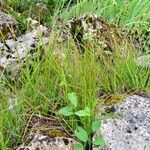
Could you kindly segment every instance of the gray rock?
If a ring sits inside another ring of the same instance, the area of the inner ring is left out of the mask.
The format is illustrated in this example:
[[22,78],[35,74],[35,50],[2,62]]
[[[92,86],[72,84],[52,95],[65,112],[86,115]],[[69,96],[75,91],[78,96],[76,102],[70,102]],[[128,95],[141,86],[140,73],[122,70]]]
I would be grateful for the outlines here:
[[[43,34],[45,34],[47,32],[47,28],[41,25],[37,27],[30,32],[26,33],[26,34],[19,37],[15,40],[14,39],[10,39],[5,41],[5,44],[1,42],[0,43],[0,67],[4,69],[7,68],[10,73],[13,69],[13,73],[16,69],[17,70],[23,65],[21,63],[19,64],[20,61],[22,61],[24,65],[28,57],[30,57],[34,59],[34,52],[35,54],[38,48],[39,47],[44,46],[48,43],[49,39],[48,37],[44,37]],[[19,71],[15,71],[17,72]]]
[[129,97],[125,100],[117,105],[116,108],[116,113],[122,114],[117,117],[118,118],[112,119],[110,119],[103,122],[101,131],[97,132],[96,135],[102,135],[108,146],[104,149],[107,150],[149,150],[150,148],[150,98],[146,98],[139,96],[135,95]]
[[3,35],[0,35],[1,38],[7,38],[5,37],[9,38],[13,35],[10,34],[17,32],[17,22],[11,15],[4,13],[0,11],[0,30],[2,34]]
[[12,17],[11,16],[11,15],[1,12],[0,13],[0,26],[7,25],[11,25],[12,26],[17,25],[17,21]]
[[144,55],[137,58],[136,62],[138,66],[145,67],[150,67],[150,54],[146,55]]
[[0,43],[0,50],[3,49],[4,45],[3,43]]

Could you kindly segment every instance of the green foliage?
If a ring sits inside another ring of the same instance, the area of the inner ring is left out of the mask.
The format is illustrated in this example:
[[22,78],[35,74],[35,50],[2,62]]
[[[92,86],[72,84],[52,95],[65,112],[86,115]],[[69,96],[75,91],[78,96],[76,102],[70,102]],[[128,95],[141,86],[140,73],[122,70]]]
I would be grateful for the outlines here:
[[97,121],[93,121],[92,124],[92,131],[95,132],[99,130],[101,126],[101,120],[95,120]]
[[[68,7],[64,12],[64,8],[62,11],[60,18],[66,20],[73,17],[78,16],[82,14],[90,14],[94,12],[96,14],[102,18],[109,21],[109,22],[114,24],[121,29],[129,31],[134,35],[137,33],[139,34],[135,36],[137,40],[138,38],[142,45],[144,45],[143,49],[145,52],[149,52],[149,34],[150,34],[149,30],[150,10],[149,12],[150,5],[150,1],[148,0],[132,0],[128,1],[124,0],[81,0],[75,5]],[[90,38],[91,37],[86,37],[84,34],[84,38],[89,40]]]
[[[96,137],[92,139],[92,135],[101,128],[101,120],[96,117],[100,112],[96,109],[101,103],[100,93],[108,93],[113,95],[115,93],[122,93],[127,90],[131,89],[146,90],[150,90],[150,82],[149,78],[150,74],[150,68],[141,67],[136,64],[135,60],[139,53],[133,48],[132,44],[125,40],[123,44],[115,44],[114,47],[115,51],[102,53],[101,47],[96,45],[96,43],[91,43],[92,47],[91,48],[85,47],[85,54],[82,56],[79,54],[74,42],[70,40],[65,43],[58,45],[57,40],[58,39],[56,30],[52,29],[51,34],[50,44],[46,46],[42,45],[45,51],[44,62],[38,59],[35,61],[27,60],[26,68],[22,68],[19,83],[21,83],[18,88],[18,82],[14,83],[13,85],[6,81],[1,82],[4,88],[11,88],[11,92],[4,92],[0,85],[0,134],[0,149],[4,150],[13,147],[22,142],[21,138],[24,133],[25,124],[26,122],[25,118],[27,112],[33,112],[47,115],[51,112],[56,115],[64,118],[67,124],[79,140],[79,144],[74,145],[74,150],[81,150],[85,149],[87,144],[94,144],[102,148],[104,148],[106,144],[102,137]],[[76,2],[55,0],[56,1],[50,1],[46,0],[42,2],[47,6],[55,3],[55,7],[52,7],[52,13],[50,9],[47,13],[54,14],[60,13],[60,18],[64,19],[64,20],[83,13],[90,13],[94,12],[98,15],[119,27],[138,34],[142,41],[145,37],[143,33],[149,32],[147,24],[150,17],[149,9],[150,1],[146,0],[133,0],[129,1],[121,0],[84,0]],[[12,0],[7,4],[15,9],[10,13],[17,17],[20,25],[23,30],[26,30],[26,17],[25,17],[18,13],[27,10],[36,4],[39,1],[28,1]],[[19,99],[19,101],[12,112],[9,110],[8,97],[14,95]],[[84,37],[87,42],[91,42],[91,38],[84,34]],[[30,65],[31,61],[32,63],[33,72],[31,74]],[[41,48],[38,48],[38,54],[40,55]],[[53,52],[58,51],[58,56]],[[66,57],[62,59],[62,54]],[[144,46],[145,50],[149,49]],[[7,82],[7,87],[4,86]],[[51,23],[55,25],[54,22]]]
[[7,97],[8,97],[7,101],[2,99],[1,98],[0,109],[0,143],[0,149],[5,150],[9,147],[13,147],[17,145],[21,139],[21,135],[23,135],[23,130],[20,125],[22,124],[22,128],[24,126],[24,122],[25,114],[24,114],[26,110],[25,104],[20,100],[20,104],[22,105],[18,105],[13,103],[10,105],[14,105],[14,108],[11,108],[8,102],[10,100],[9,93],[7,93]]
[[88,135],[86,131],[87,130],[85,130],[81,127],[77,127],[75,131],[75,134],[77,138],[83,142],[85,142],[85,144],[88,140]]
[[[73,115],[74,114],[80,117],[86,117],[86,116],[90,117],[91,115],[89,107],[86,107],[82,110],[78,110],[80,111],[73,112],[73,109],[77,107],[78,106],[77,99],[77,95],[76,94],[72,92],[73,93],[68,93],[68,100],[70,101],[70,105],[66,107],[61,108],[58,112],[60,115],[69,116]],[[71,106],[72,104],[73,106],[74,107]]]
[[90,117],[91,115],[89,107],[86,107],[82,110],[80,110],[74,113],[75,114],[78,116],[83,117],[87,116]]
[[70,116],[74,114],[72,110],[73,108],[68,106],[66,107],[64,107],[57,112],[60,114],[66,116]]
[[[59,115],[67,116],[71,116],[70,117],[74,115],[78,116],[81,121],[82,119],[82,117],[89,117],[86,119],[93,123],[89,126],[91,128],[86,130],[81,127],[77,125],[77,126],[74,132],[76,136],[80,141],[84,143],[83,147],[87,143],[92,139],[88,138],[92,136],[91,135],[100,129],[101,124],[101,120],[96,120],[92,122],[93,118],[92,119],[91,113],[89,107],[86,106],[83,110],[76,111],[76,108],[78,105],[77,95],[74,92],[68,93],[68,99],[70,103],[69,106],[61,108],[58,112]],[[104,147],[105,143],[104,145],[104,140],[102,138],[98,137],[97,136],[94,142],[95,145],[100,145],[98,146]],[[74,150],[75,149],[80,148],[78,149],[83,149],[82,145],[80,144],[75,144]],[[73,104],[74,106],[75,107],[71,107],[71,104]],[[74,112],[73,110],[74,108]]]
[[[13,116],[8,117],[8,113],[2,114],[1,124],[10,124],[6,126],[9,127],[10,132],[13,128],[13,132],[16,136],[18,142],[21,142],[20,136],[23,134],[20,131],[24,124],[25,123],[21,124],[23,114],[26,114],[26,110],[30,108],[30,111],[39,112],[39,111],[44,114],[51,112],[64,118],[71,129],[75,133],[79,136],[82,128],[86,133],[84,135],[88,135],[88,139],[79,139],[84,149],[88,143],[92,143],[91,135],[100,129],[101,125],[101,120],[97,120],[96,116],[100,113],[96,108],[101,101],[99,96],[99,92],[112,93],[120,93],[127,89],[133,89],[133,88],[146,90],[150,88],[150,80],[148,80],[150,72],[148,68],[139,67],[135,62],[135,58],[136,52],[132,53],[133,50],[131,45],[128,43],[121,45],[115,45],[116,52],[109,56],[102,54],[100,50],[98,51],[99,53],[95,55],[93,47],[91,49],[87,49],[83,57],[80,56],[76,47],[72,47],[73,43],[69,43],[68,47],[62,44],[59,50],[61,55],[62,50],[66,50],[64,53],[66,56],[65,60],[62,60],[61,57],[57,57],[53,52],[57,48],[56,39],[52,38],[52,43],[45,48],[45,59],[44,63],[39,60],[32,62],[33,72],[30,72],[30,63],[27,63],[27,67],[22,69],[22,77],[21,75],[22,88],[17,89],[14,84],[12,90],[15,94],[21,101],[17,104],[17,108],[14,109],[19,112]],[[2,135],[1,147],[9,147],[12,142],[12,138],[8,138],[11,134],[11,132],[8,134],[3,133],[8,129],[2,128]],[[103,147],[103,140],[98,138],[93,144],[97,145],[99,144]],[[3,101],[1,101],[1,104],[5,105],[7,112],[9,112],[8,107],[9,106],[2,102],[5,100],[5,95],[1,93]],[[121,48],[121,52],[126,52],[128,55],[121,60],[122,54],[120,51]],[[2,113],[3,108],[3,106],[0,106]],[[97,59],[96,55],[99,55],[99,59]],[[15,120],[15,126],[12,121]],[[58,107],[54,107],[57,103]],[[77,130],[78,126],[81,128]],[[82,140],[87,142],[81,142]]]
[[75,93],[71,92],[73,93],[68,93],[68,100],[70,100],[71,104],[75,107],[77,107],[77,97],[76,93]]
[[94,144],[97,146],[99,146],[101,148],[105,148],[106,144],[103,138],[101,137],[96,137],[93,143]]
[[5,11],[7,12],[7,13],[12,15],[16,20],[18,22],[18,26],[22,34],[23,33],[29,28],[28,24],[29,25],[27,21],[26,17],[25,17],[19,13],[18,13],[12,9],[9,9]]
[[79,144],[74,144],[73,150],[84,150],[83,145]]
[[69,10],[63,11],[62,15],[61,15],[63,19],[71,18],[73,16],[77,16],[84,13],[91,13],[95,12],[98,16],[103,17],[103,18],[115,23],[120,26],[122,27],[126,27],[130,28],[136,25],[137,26],[146,24],[147,20],[150,19],[149,11],[150,1],[148,0],[133,0],[129,1],[121,0],[97,0],[80,0],[77,5],[71,7]]

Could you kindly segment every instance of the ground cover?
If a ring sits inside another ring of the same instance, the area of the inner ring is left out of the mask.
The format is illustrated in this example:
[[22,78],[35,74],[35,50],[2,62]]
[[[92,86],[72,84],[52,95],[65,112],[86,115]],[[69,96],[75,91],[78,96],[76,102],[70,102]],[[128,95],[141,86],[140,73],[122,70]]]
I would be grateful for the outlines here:
[[[1,2],[1,5],[13,8],[13,10],[2,10],[13,15],[19,21],[21,33],[22,35],[29,27],[26,23],[27,15],[31,15],[34,19],[38,19],[38,22],[48,26],[51,30],[48,45],[43,45],[44,49],[43,60],[39,59],[41,48],[39,47],[37,52],[36,61],[31,59],[27,60],[26,67],[21,69],[19,80],[12,81],[6,78],[2,80],[3,72],[1,73],[0,96],[1,100],[0,105],[0,145],[1,149],[15,148],[20,144],[25,141],[25,136],[29,122],[29,118],[37,114],[48,117],[53,117],[65,123],[70,136],[82,143],[82,146],[76,147],[80,150],[83,145],[83,149],[91,149],[92,138],[96,130],[100,129],[101,120],[107,118],[114,116],[110,113],[106,113],[105,108],[109,106],[112,106],[122,100],[127,96],[140,91],[150,92],[150,79],[149,81],[150,72],[149,67],[140,66],[134,61],[141,54],[149,53],[149,25],[150,13],[148,9],[150,2],[146,0],[142,1],[133,0],[129,1],[120,0],[114,1],[98,1],[94,0],[88,1],[79,1],[75,3],[70,2],[62,3],[55,1],[47,1],[43,4],[39,3],[46,9],[41,11],[34,9],[34,6],[38,7],[37,2],[33,3],[23,2],[15,0],[16,1]],[[128,38],[121,38],[121,45],[115,38],[113,45],[113,51],[103,50],[103,40],[99,44],[88,35],[84,36],[86,42],[83,42],[84,54],[79,53],[79,48],[74,40],[70,38],[63,42],[58,44],[58,39],[60,38],[61,28],[57,24],[57,20],[61,19],[64,21],[83,14],[83,13],[90,14],[94,12],[110,25],[121,35],[128,37]],[[105,143],[100,136],[94,141],[95,145],[105,146]],[[97,117],[97,114],[105,114],[104,118]],[[41,17],[42,13],[46,14],[49,17]],[[32,72],[31,69],[31,61],[32,63]],[[31,12],[33,8],[35,12]]]

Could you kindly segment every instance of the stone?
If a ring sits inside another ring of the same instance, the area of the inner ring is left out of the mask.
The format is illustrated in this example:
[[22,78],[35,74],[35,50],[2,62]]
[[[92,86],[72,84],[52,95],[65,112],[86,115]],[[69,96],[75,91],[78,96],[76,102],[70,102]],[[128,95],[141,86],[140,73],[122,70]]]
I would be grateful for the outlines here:
[[0,11],[0,29],[1,35],[0,33],[0,38],[5,39],[5,38],[9,38],[14,37],[12,35],[17,32],[17,22],[11,15],[4,13]]
[[31,19],[33,18],[27,18],[27,22],[30,24],[31,24],[32,27],[36,27],[38,25],[38,21],[36,20]]
[[[127,149],[134,150],[142,150],[146,149],[146,150],[150,149],[150,97],[144,97],[136,95],[134,95],[129,97],[122,102],[116,105],[115,108],[116,108],[116,112],[114,113],[118,113],[118,117],[110,119],[103,121],[101,131],[98,131],[95,135],[95,136],[100,135],[103,137],[107,144],[106,148],[103,150],[129,150]],[[100,147],[99,150],[101,150]]]
[[136,60],[137,65],[143,67],[150,67],[150,54],[147,55],[139,56]]
[[0,26],[7,25],[8,25],[12,26],[17,25],[17,21],[12,17],[11,16],[11,15],[1,12],[0,13]]
[[42,135],[38,134],[33,138],[33,139],[28,146],[26,146],[22,145],[15,150],[73,150],[73,144],[75,144],[75,140],[74,140],[70,138],[60,137],[50,138],[47,136]]
[[68,129],[66,133],[66,130],[63,128],[65,127],[64,124],[55,118],[50,118],[45,116],[37,115],[33,115],[27,127],[27,134],[25,140],[23,140],[27,142],[19,146],[16,150],[37,150],[73,150],[73,144],[77,143],[72,137],[68,137],[67,132],[70,132]]
[[[78,46],[78,47],[82,49],[81,51],[84,52],[83,47],[82,47],[84,44],[91,45],[92,41],[94,45],[94,43],[97,43],[102,50],[107,51],[113,51],[115,48],[114,44],[120,44],[121,46],[121,41],[122,43],[123,39],[119,33],[119,30],[111,25],[95,14],[92,14],[88,15],[84,14],[67,21],[65,25],[67,27],[61,32],[61,36],[59,36],[63,38],[59,38],[58,41],[59,42],[65,41],[65,40],[70,38],[71,37],[73,38]],[[78,43],[80,44],[77,44]]]
[[[26,65],[25,63],[28,58],[31,57],[33,61],[34,57],[35,59],[35,54],[40,46],[41,48],[41,54],[42,52],[42,46],[44,46],[49,43],[49,38],[43,35],[47,33],[47,28],[41,25],[39,26],[38,26],[31,31],[23,35],[15,39],[17,40],[11,39],[5,40],[5,42],[4,44],[1,40],[0,45],[0,67],[3,69],[7,69],[7,73],[8,72],[11,74],[15,74],[16,77],[16,75],[15,73],[19,71],[22,66],[22,65]],[[23,63],[18,63],[21,61]]]

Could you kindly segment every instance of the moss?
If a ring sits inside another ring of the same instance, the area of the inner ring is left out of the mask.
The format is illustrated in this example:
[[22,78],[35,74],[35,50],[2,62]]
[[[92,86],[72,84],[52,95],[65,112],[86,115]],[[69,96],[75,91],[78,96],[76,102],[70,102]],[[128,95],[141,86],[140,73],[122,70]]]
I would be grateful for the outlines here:
[[114,94],[116,95],[112,95],[108,97],[104,100],[105,105],[108,106],[115,106],[113,105],[117,104],[122,101],[129,96],[125,94]]

